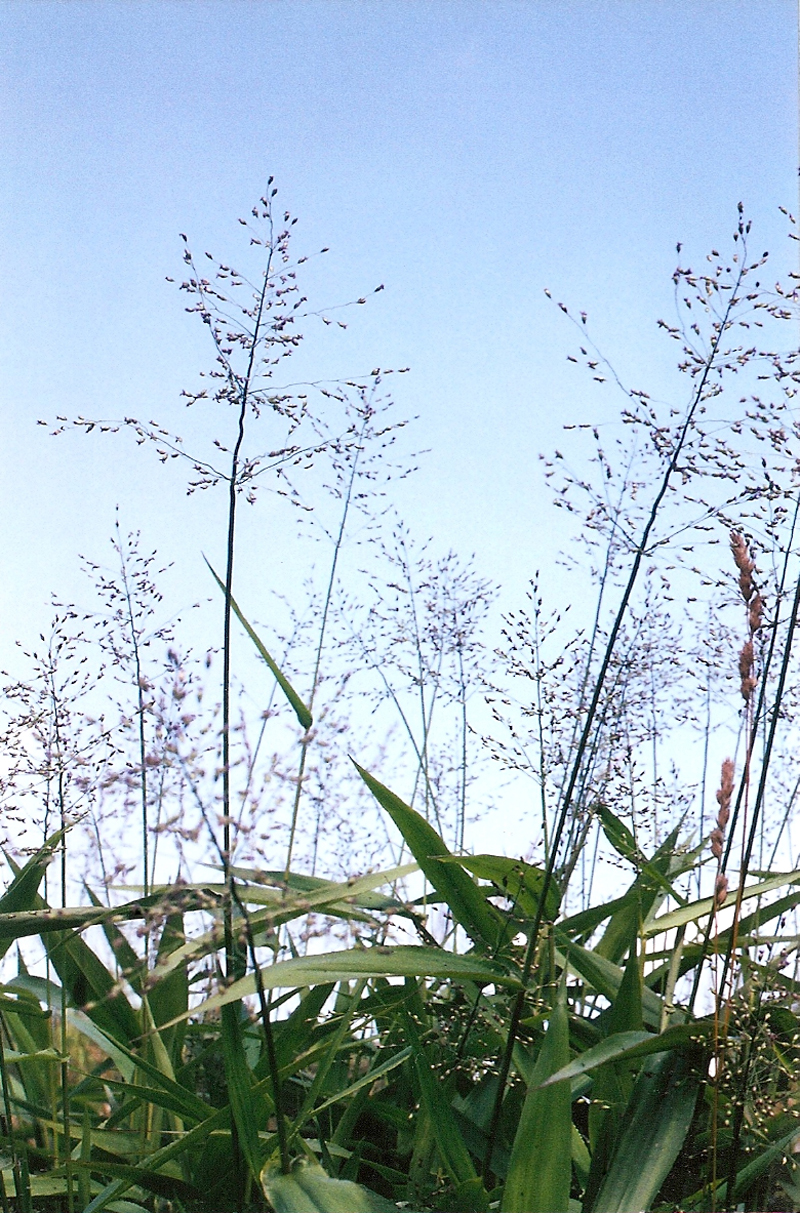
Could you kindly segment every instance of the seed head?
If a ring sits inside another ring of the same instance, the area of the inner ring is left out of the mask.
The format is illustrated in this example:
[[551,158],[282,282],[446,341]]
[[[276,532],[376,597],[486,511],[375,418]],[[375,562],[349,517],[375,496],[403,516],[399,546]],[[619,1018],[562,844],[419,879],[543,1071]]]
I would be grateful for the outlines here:
[[722,844],[725,837],[721,828],[716,828],[711,832],[710,839],[712,854],[719,860],[722,855]]
[[745,602],[749,603],[754,591],[752,575],[755,570],[755,564],[751,556],[749,548],[743,536],[738,532],[732,531],[730,535],[730,545],[736,566],[739,571],[739,583],[740,591]]
[[756,591],[749,603],[748,617],[751,634],[755,634],[763,626],[763,600],[760,593]]

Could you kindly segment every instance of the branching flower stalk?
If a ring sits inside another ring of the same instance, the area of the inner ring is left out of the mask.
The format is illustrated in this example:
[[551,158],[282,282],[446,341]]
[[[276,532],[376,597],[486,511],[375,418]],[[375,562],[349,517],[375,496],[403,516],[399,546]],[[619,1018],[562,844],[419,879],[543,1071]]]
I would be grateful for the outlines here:
[[[561,839],[567,822],[577,784],[582,773],[584,757],[593,737],[596,717],[619,634],[645,557],[649,550],[650,538],[703,399],[723,339],[739,299],[738,294],[746,269],[746,257],[742,256],[724,314],[716,324],[710,350],[668,461],[635,551],[635,555],[613,623],[586,715],[553,835],[536,913],[527,942],[521,973],[521,990],[515,997],[506,1042],[498,1064],[499,1081],[489,1130],[483,1170],[484,1177],[488,1177],[500,1123],[503,1100],[525,1001],[525,994],[537,952],[546,902],[552,881]],[[745,228],[740,218],[738,235],[744,238]]]
[[[267,247],[267,261],[258,298],[245,376],[239,378],[219,345],[214,328],[210,326],[227,371],[229,385],[238,396],[238,415],[236,439],[231,456],[228,483],[228,509],[225,571],[225,595],[223,619],[222,732],[222,810],[223,832],[222,857],[225,879],[233,897],[233,887],[230,869],[232,859],[231,810],[230,698],[231,694],[231,626],[237,502],[240,485],[240,456],[245,435],[245,426],[250,400],[250,391],[257,350],[260,342],[265,301],[271,285],[270,274],[274,250],[271,208],[267,205],[270,238]],[[226,975],[229,981],[240,974],[235,972],[232,914],[228,911],[225,925]]]
[[[68,906],[67,891],[67,849],[68,827],[66,800],[66,779],[64,745],[62,735],[62,707],[60,694],[56,682],[56,655],[53,651],[52,642],[48,655],[47,671],[53,734],[53,755],[56,766],[56,805],[59,818],[60,836],[60,848],[61,906],[64,910]],[[67,989],[62,981],[60,989],[60,1033],[61,1121],[66,1179],[66,1213],[73,1213],[74,1206],[73,1175],[71,1152],[69,1071],[67,1029]]]
[[[313,712],[314,702],[319,684],[322,656],[328,621],[336,580],[339,559],[343,545],[354,488],[357,482],[359,461],[363,450],[364,435],[372,416],[372,410],[366,406],[362,412],[361,424],[357,437],[333,551],[319,629],[308,703],[309,712]],[[286,856],[285,873],[287,881],[290,874],[307,758],[311,737],[307,730],[302,739]]]

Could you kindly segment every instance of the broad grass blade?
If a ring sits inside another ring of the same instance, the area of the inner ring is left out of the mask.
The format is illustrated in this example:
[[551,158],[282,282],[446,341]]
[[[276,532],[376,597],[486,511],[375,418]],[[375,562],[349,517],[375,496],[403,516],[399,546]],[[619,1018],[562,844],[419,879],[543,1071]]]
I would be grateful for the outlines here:
[[[573,942],[561,934],[560,929],[557,925],[555,931],[557,948],[569,962],[570,966],[598,993],[613,1003],[617,997],[623,978],[624,970],[594,950],[585,948]],[[660,1026],[663,1000],[645,984],[642,989],[642,1014],[644,1025],[658,1031]]]
[[276,1213],[398,1213],[397,1206],[366,1188],[351,1181],[330,1178],[318,1163],[305,1159],[295,1161],[290,1174],[283,1174],[277,1165],[268,1165],[261,1173],[261,1184],[268,1201]]
[[[675,893],[668,879],[674,860],[674,847],[677,840],[678,830],[677,826],[658,849],[649,863],[641,856],[642,867],[628,892],[631,899],[626,898],[625,904],[615,911],[607,925],[602,937],[593,950],[599,955],[619,964],[630,947],[631,938],[639,932],[642,921],[646,920],[670,894],[679,902],[681,897]],[[603,822],[607,835],[609,831],[608,823],[612,817],[619,830],[611,831],[611,836],[618,840],[627,829],[609,810],[605,808]],[[620,843],[617,849],[625,853],[626,844]]]
[[226,1004],[222,1009],[222,1040],[226,1079],[232,1115],[245,1159],[254,1179],[258,1180],[263,1162],[259,1137],[260,1110],[253,1092],[252,1075],[247,1063],[242,1040],[241,1002]]
[[[159,979],[155,978],[149,988],[147,998],[155,1026],[159,1029],[164,1045],[174,1067],[180,1055],[186,1030],[180,1023],[168,1029],[161,1026],[178,1018],[189,1009],[189,990],[188,971],[186,965],[178,965]],[[156,968],[185,944],[184,919],[182,914],[173,914],[166,919],[161,934],[156,959]]]
[[[440,862],[458,863],[475,877],[491,881],[500,893],[514,903],[515,916],[535,917],[538,911],[538,905],[545,880],[544,869],[517,859],[499,855],[481,854],[477,855],[452,856],[449,860],[441,859]],[[562,893],[551,877],[544,913],[544,921],[551,922],[557,917]]]
[[414,1051],[414,1069],[419,1086],[422,1106],[429,1117],[433,1128],[439,1155],[445,1170],[455,1185],[477,1180],[477,1173],[470,1154],[464,1142],[447,1093],[433,1073],[429,1048],[424,1045],[420,1037],[418,1026],[425,1023],[425,1010],[415,981],[407,979],[405,984],[408,996],[403,1008],[406,1031]]
[[680,1151],[692,1121],[700,1082],[699,1074],[692,1058],[684,1053],[666,1052],[646,1063],[635,1084],[611,1164],[594,1200],[584,1213],[629,1213],[633,1210],[649,1210]]
[[[645,924],[644,933],[648,938],[709,916],[714,904],[713,898],[708,897],[689,904],[650,920]],[[747,886],[742,890],[741,901],[759,897],[788,885],[800,884],[800,868],[788,873],[782,873],[753,885]],[[728,901],[732,904],[738,899],[738,890],[734,889],[728,892]],[[767,906],[758,912],[762,915],[762,921],[768,921],[767,915],[772,907]],[[797,892],[795,902],[790,904],[800,903],[800,891]]]
[[708,1021],[688,1024],[673,1025],[660,1035],[641,1031],[628,1031],[613,1034],[598,1044],[586,1050],[567,1064],[564,1068],[545,1080],[542,1085],[546,1086],[559,1081],[570,1080],[590,1072],[611,1061],[634,1061],[656,1053],[699,1045],[713,1033],[713,1024]]
[[544,1080],[563,1068],[569,1060],[569,1028],[565,987],[562,981],[534,1070],[513,1144],[509,1169],[501,1203],[502,1213],[569,1213],[569,1199],[572,1171],[572,1112],[570,1083],[567,1079],[544,1088]]
[[[519,989],[519,978],[498,965],[471,955],[462,956],[436,948],[404,945],[396,947],[359,948],[295,958],[269,965],[260,970],[262,987],[266,989],[293,989],[330,982],[350,981],[365,977],[425,977],[446,980],[473,982],[481,986],[493,984]],[[250,973],[186,1013],[205,1014],[256,992],[255,976]]]
[[[455,918],[476,943],[496,949],[502,940],[506,930],[506,925],[500,913],[489,903],[472,878],[464,871],[459,859],[453,856],[440,836],[421,815],[407,805],[396,795],[354,762],[361,777],[380,805],[392,818],[421,869],[435,889],[446,901]],[[457,861],[441,863],[441,859]]]

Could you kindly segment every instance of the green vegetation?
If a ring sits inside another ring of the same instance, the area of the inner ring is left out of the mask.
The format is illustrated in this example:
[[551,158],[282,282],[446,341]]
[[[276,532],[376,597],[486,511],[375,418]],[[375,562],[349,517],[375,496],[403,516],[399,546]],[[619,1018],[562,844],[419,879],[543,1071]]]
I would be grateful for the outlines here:
[[[180,649],[181,624],[159,625],[154,562],[116,527],[114,573],[91,566],[103,611],[92,620],[60,607],[29,680],[6,687],[4,805],[28,852],[8,850],[9,877],[0,901],[0,948],[7,961],[0,997],[0,1207],[7,1209],[173,1213],[271,1208],[277,1213],[438,1210],[454,1213],[631,1213],[635,1210],[800,1210],[798,911],[800,867],[776,861],[791,851],[791,820],[799,784],[794,726],[800,688],[794,645],[800,600],[795,356],[764,348],[797,313],[791,289],[761,286],[766,256],[750,260],[741,209],[729,258],[712,253],[704,273],[676,270],[677,325],[661,325],[680,344],[685,406],[657,408],[643,390],[628,390],[613,459],[595,432],[587,473],[571,475],[561,454],[545,469],[574,523],[580,574],[598,593],[593,614],[569,634],[566,611],[547,616],[538,583],[525,610],[506,616],[496,657],[480,632],[493,593],[467,566],[420,551],[385,504],[389,474],[409,471],[392,449],[401,429],[382,393],[386,374],[285,388],[275,378],[287,357],[301,357],[299,322],[331,319],[305,307],[290,249],[291,216],[274,219],[274,190],[243,223],[260,266],[252,279],[214,260],[206,280],[187,247],[185,291],[214,343],[215,365],[186,403],[218,411],[224,431],[207,452],[149,421],[60,420],[56,430],[121,431],[192,468],[189,488],[225,492],[226,565],[208,573],[222,612],[220,701],[208,707],[205,676]],[[269,644],[235,580],[240,505],[265,482],[308,514],[307,483],[329,489],[319,522],[331,559],[309,618]],[[491,776],[529,775],[537,794],[517,856],[470,852],[471,799],[482,795],[481,751],[495,760]],[[344,555],[355,517],[383,564],[366,613],[341,585]],[[274,692],[254,725],[238,706],[240,668],[269,673]],[[618,380],[579,318],[580,352],[594,377]],[[389,708],[399,721],[403,744],[366,737]],[[347,692],[356,675],[369,675],[372,690]]]

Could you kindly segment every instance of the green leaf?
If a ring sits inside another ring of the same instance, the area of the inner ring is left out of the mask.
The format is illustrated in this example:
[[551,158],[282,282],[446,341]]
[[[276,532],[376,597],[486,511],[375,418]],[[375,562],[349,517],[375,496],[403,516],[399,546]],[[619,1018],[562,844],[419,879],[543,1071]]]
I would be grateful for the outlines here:
[[139,1095],[139,1087],[134,1085],[132,1080],[136,1070],[154,1080],[170,1097],[171,1102],[165,1102],[163,1106],[177,1113],[184,1119],[194,1122],[203,1122],[213,1110],[196,1094],[176,1081],[165,1069],[153,1064],[140,1054],[134,1052],[119,1041],[108,1037],[95,1026],[91,1031],[85,1016],[70,1012],[68,1020],[104,1049],[127,1079],[127,1088],[131,1094]]
[[[594,990],[613,1003],[617,997],[623,978],[624,970],[594,950],[585,948],[561,934],[560,927],[555,927],[556,946],[568,960],[570,965]],[[660,1026],[663,1001],[655,992],[645,985],[642,990],[642,1015],[644,1024],[657,1030]]]
[[294,1163],[290,1174],[283,1174],[275,1163],[266,1166],[261,1173],[261,1186],[275,1213],[398,1213],[397,1206],[358,1184],[329,1177],[320,1165],[307,1159],[299,1159]]
[[142,995],[142,978],[145,968],[143,959],[137,955],[125,936],[111,919],[113,912],[102,903],[90,887],[84,883],[84,887],[94,907],[105,912],[101,925],[116,962],[126,979],[137,994]]
[[624,895],[606,903],[586,909],[562,920],[559,924],[559,929],[572,937],[590,937],[600,924],[619,910],[625,908],[634,898],[636,894],[634,890],[629,889]]
[[[66,991],[71,1006],[85,1009],[87,1014],[103,1032],[120,1042],[129,1043],[139,1035],[140,1029],[137,1014],[116,981],[93,951],[78,934],[64,930],[39,931],[49,959]],[[48,913],[58,919],[58,911],[49,909]],[[101,912],[92,908],[91,913],[96,915]]]
[[222,1039],[226,1081],[232,1115],[245,1159],[254,1179],[258,1179],[263,1162],[259,1137],[260,1112],[258,1099],[254,1096],[251,1072],[247,1064],[242,1039],[241,1003],[237,1002],[222,1007]]
[[[147,998],[155,1026],[160,1029],[166,1023],[182,1015],[188,1009],[189,1001],[188,969],[186,965],[178,965],[161,977],[151,976],[148,986]],[[168,916],[164,923],[156,957],[156,969],[165,963],[168,957],[185,944],[184,917],[179,913]],[[184,1037],[184,1030],[177,1026],[160,1032],[173,1066],[180,1056]]]
[[[230,1110],[228,1106],[211,1112],[206,1120],[184,1133],[178,1139],[146,1156],[148,1173],[154,1174],[162,1167],[200,1147],[213,1132],[226,1129],[230,1123]],[[119,1178],[111,1181],[92,1201],[82,1213],[97,1213],[110,1207],[112,1203],[135,1182],[129,1178]]]
[[[257,650],[275,678],[292,708],[300,724],[306,732],[311,728],[313,721],[312,715],[283,674],[254,630],[242,613],[232,594],[229,599],[231,608],[248,635],[253,642]],[[206,564],[224,595],[226,594],[226,587],[206,558],[204,557]]]
[[33,910],[40,901],[38,890],[41,882],[57,848],[64,836],[62,830],[50,837],[22,868],[18,867],[8,855],[6,857],[14,873],[13,879],[0,898],[0,958],[4,956],[12,942],[20,937],[18,932],[8,928],[8,924],[22,911]]
[[[139,1084],[131,1085],[123,1081],[104,1075],[103,1080],[104,1085],[117,1092],[122,1107],[125,1096],[130,1097],[124,1107],[137,1106],[142,1103],[155,1107],[162,1108],[175,1114],[182,1120],[187,1119],[191,1123],[199,1121],[197,1116],[191,1117],[186,1115],[185,1102],[168,1091],[155,1087],[147,1087]],[[206,1114],[213,1110],[207,1107]]]
[[353,1083],[314,1107],[313,1111],[314,1115],[318,1114],[339,1102],[356,1094],[365,1088],[371,1087],[388,1073],[402,1064],[410,1058],[413,1052],[412,1048],[409,1046],[380,1064],[375,1066],[370,1069]]
[[565,984],[562,980],[532,1077],[513,1144],[509,1169],[501,1203],[502,1213],[569,1213],[569,1199],[572,1171],[572,1137],[571,1090],[569,1081],[559,1081],[545,1088],[544,1081],[565,1066],[569,1059],[569,1030]]
[[648,1210],[677,1158],[692,1122],[700,1080],[692,1059],[683,1053],[670,1052],[661,1054],[646,1062],[635,1084],[611,1163],[588,1213],[630,1213],[634,1210]]
[[[82,1171],[94,1171],[106,1176],[116,1176],[127,1179],[132,1183],[158,1195],[166,1197],[177,1197],[185,1200],[196,1199],[199,1194],[192,1185],[172,1175],[157,1173],[148,1168],[128,1164],[111,1162],[104,1159],[99,1161],[72,1160],[72,1169]],[[62,1168],[51,1173],[57,1175],[64,1173]]]
[[606,805],[601,803],[597,807],[597,812],[604,832],[608,841],[618,854],[638,866],[645,862],[631,831]]
[[[501,893],[515,904],[514,914],[534,919],[538,910],[538,905],[544,885],[545,877],[544,869],[510,857],[487,854],[452,856],[439,862],[458,863],[475,877],[491,881]],[[561,897],[561,892],[555,880],[550,879],[543,921],[550,922],[554,921],[558,913]]]
[[[591,1103],[588,1116],[588,1131],[592,1154],[592,1161],[587,1181],[585,1199],[589,1204],[608,1166],[608,1162],[617,1139],[622,1115],[631,1095],[633,1076],[631,1063],[616,1061],[600,1066],[594,1076]],[[632,934],[628,958],[619,988],[610,1008],[599,1016],[598,1027],[607,1035],[642,1031],[643,1026],[641,973],[638,956],[638,936],[635,925],[631,923]]]
[[[491,962],[469,955],[461,956],[438,948],[405,945],[394,947],[361,947],[322,954],[294,958],[261,968],[261,981],[264,989],[291,989],[368,977],[414,976],[473,982],[480,985],[498,984],[517,989],[520,985],[519,978]],[[256,992],[255,977],[251,972],[185,1014],[204,1014]]]
[[[679,908],[646,922],[644,933],[648,938],[709,916],[713,907],[713,898],[708,897]],[[800,868],[786,874],[778,874],[757,884],[746,886],[742,892],[742,901],[758,897],[782,887],[800,883]],[[728,895],[728,903],[732,905],[737,901],[738,890],[731,890]],[[762,913],[768,912],[770,908],[768,905]],[[796,897],[800,903],[800,891]]]
[[[250,914],[250,926],[256,934],[261,925],[277,926],[314,910],[322,910],[346,917],[350,917],[349,900],[357,900],[376,887],[399,879],[417,870],[418,864],[410,863],[399,867],[342,882],[321,881],[317,888],[301,896],[290,897],[268,888],[257,889],[245,888],[241,890],[244,903],[258,897],[269,902],[269,909]],[[151,980],[160,980],[176,967],[185,968],[187,963],[216,950],[222,943],[224,930],[222,922],[202,935],[173,950],[159,962],[151,975]],[[218,890],[221,895],[225,889],[224,885],[215,886],[207,884],[196,888],[206,890],[207,894]]]
[[[625,898],[625,904],[616,910],[607,925],[602,937],[593,950],[600,955],[618,964],[629,949],[631,939],[640,932],[642,923],[647,920],[668,895],[679,902],[683,899],[675,891],[667,878],[676,863],[674,852],[678,831],[677,826],[664,841],[648,863],[642,856],[642,866]],[[605,817],[614,816],[606,808]],[[677,868],[681,871],[681,863],[677,860]],[[619,822],[620,829],[626,829]]]
[[577,1077],[615,1060],[635,1060],[650,1055],[702,1043],[713,1033],[713,1024],[704,1021],[695,1023],[674,1025],[659,1035],[641,1031],[626,1031],[613,1034],[594,1046],[586,1050],[560,1070],[545,1080],[543,1086]]
[[7,857],[14,873],[13,879],[0,898],[0,915],[24,909],[33,908],[41,881],[63,837],[63,831],[59,831],[48,839],[23,867],[19,868]]
[[[795,1126],[789,1133],[769,1145],[759,1154],[737,1172],[733,1199],[737,1201],[747,1194],[748,1190],[776,1161],[790,1153],[797,1140],[797,1129]],[[704,1187],[689,1197],[682,1198],[682,1207],[687,1210],[700,1210],[706,1207],[709,1193],[708,1187]],[[724,1208],[728,1204],[728,1184],[726,1180],[717,1182],[715,1194],[715,1204],[717,1208]]]
[[500,912],[489,903],[474,881],[463,869],[460,858],[454,863],[438,861],[455,859],[442,839],[424,818],[361,767],[353,760],[359,774],[380,805],[392,818],[421,869],[436,890],[448,904],[453,915],[476,943],[487,945],[494,951],[505,941],[507,927]]
[[[245,888],[240,890],[245,901],[256,889],[273,886],[285,895],[287,890],[304,895],[320,893],[331,887],[330,881],[320,877],[281,870],[264,870],[232,866],[229,871],[234,879],[247,882]],[[347,904],[364,909],[384,912],[403,911],[407,904],[395,897],[370,891],[353,893],[348,891]],[[414,863],[400,866],[383,872],[383,884],[395,883],[411,872],[418,870],[418,865]],[[355,883],[351,881],[347,883],[351,886]]]

